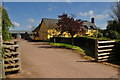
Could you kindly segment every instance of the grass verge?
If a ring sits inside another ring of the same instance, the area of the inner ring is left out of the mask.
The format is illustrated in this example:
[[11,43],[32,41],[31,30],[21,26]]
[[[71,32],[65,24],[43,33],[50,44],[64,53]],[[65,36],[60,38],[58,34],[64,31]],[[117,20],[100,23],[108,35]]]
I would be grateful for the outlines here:
[[56,43],[48,42],[48,44],[61,47],[69,49],[72,49],[74,53],[75,52],[76,52],[80,54],[81,56],[82,57],[90,60],[94,60],[94,58],[92,58],[93,56],[94,55],[90,56],[92,55],[88,55],[92,52],[86,48],[84,48],[80,47],[67,44],[61,43]]
[[[53,45],[54,46],[58,46],[64,48],[70,49],[74,51],[75,52],[79,53],[81,57],[87,59],[88,60],[95,61],[94,57],[94,53],[87,48],[83,47],[73,46],[68,44],[60,43],[47,42],[47,44]],[[112,66],[116,68],[120,68],[120,66],[119,65],[111,64],[113,63],[103,62],[99,62],[97,63],[101,63],[105,65]]]

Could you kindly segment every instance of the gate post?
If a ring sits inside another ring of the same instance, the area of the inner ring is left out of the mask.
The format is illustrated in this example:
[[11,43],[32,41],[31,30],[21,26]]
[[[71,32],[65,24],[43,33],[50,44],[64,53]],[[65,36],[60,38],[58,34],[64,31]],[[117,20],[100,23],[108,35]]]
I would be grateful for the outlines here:
[[0,1],[0,80],[5,77],[4,68],[3,64],[4,66],[4,60],[2,56],[2,46],[3,42],[2,37],[2,1]]
[[99,40],[95,39],[95,61],[98,61],[98,41]]

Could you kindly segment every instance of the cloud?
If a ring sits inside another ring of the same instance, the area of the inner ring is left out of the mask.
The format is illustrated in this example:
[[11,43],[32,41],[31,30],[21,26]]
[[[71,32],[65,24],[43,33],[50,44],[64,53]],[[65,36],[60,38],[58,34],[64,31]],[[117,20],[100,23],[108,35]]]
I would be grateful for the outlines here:
[[64,0],[67,2],[71,2],[71,0]]
[[88,15],[93,15],[94,13],[91,9],[89,12],[88,10]]
[[97,20],[102,20],[109,17],[109,13],[108,15],[107,11],[105,11],[101,14],[95,14],[94,11],[90,10],[91,11],[83,12],[85,13],[81,12],[78,14],[81,15],[83,17],[93,17]]
[[52,8],[48,8],[48,11],[52,11]]
[[102,23],[104,24],[97,24],[99,28],[100,27],[102,29],[106,29],[106,28],[108,24],[106,23]]
[[32,29],[33,27],[34,26],[28,25],[27,24],[27,28]]
[[37,27],[31,25],[27,25],[26,27],[32,30],[33,30]]
[[90,11],[84,13],[80,12],[79,14],[84,17],[91,16],[94,14],[94,11],[90,10]]
[[31,23],[35,23],[37,21],[33,19],[28,19],[27,21]]
[[108,17],[110,15],[106,14],[102,14],[98,15],[95,15],[94,18],[98,20],[102,20]]
[[70,0],[64,0],[69,4],[71,4],[73,2]]
[[18,23],[14,21],[14,23],[13,21],[14,26],[19,27],[20,25],[20,23]]

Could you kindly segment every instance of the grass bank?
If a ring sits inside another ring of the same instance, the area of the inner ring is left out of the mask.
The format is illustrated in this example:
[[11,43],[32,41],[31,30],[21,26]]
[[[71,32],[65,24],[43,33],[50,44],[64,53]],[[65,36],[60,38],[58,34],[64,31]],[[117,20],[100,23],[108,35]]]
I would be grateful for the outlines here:
[[[53,46],[56,46],[64,48],[73,50],[75,52],[79,53],[81,57],[87,59],[88,60],[95,61],[93,52],[87,48],[83,47],[74,46],[67,44],[61,43],[57,43],[47,42],[47,44],[49,44]],[[106,62],[100,62],[98,63],[103,63],[105,65],[112,66],[116,68],[120,68],[120,66],[118,65],[113,64]]]
[[64,48],[73,50],[75,52],[80,54],[81,56],[82,57],[90,60],[94,60],[94,58],[91,58],[95,55],[91,55],[90,56],[91,52],[89,49],[82,47],[75,46],[67,44],[61,43],[55,43],[49,42],[47,43],[54,46],[58,46]]

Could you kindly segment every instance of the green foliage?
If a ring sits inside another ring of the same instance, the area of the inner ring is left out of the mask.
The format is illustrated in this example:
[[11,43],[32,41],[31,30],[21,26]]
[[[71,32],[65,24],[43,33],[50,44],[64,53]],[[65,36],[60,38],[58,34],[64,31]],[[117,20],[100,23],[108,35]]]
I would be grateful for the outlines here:
[[89,39],[93,39],[104,40],[112,40],[109,38],[105,37],[101,37],[99,38],[86,36],[81,36]]
[[2,50],[2,57],[3,59],[6,54],[5,49],[2,48],[1,52]]
[[0,44],[0,49],[2,56],[3,59],[6,54],[5,50]]
[[12,39],[10,34],[9,33],[9,29],[14,26],[9,18],[7,11],[2,7],[2,32],[3,40],[8,41],[6,40],[11,40]]
[[111,31],[112,30],[113,31],[117,31],[120,35],[120,22],[119,22],[115,20],[111,21],[108,21],[107,31]]
[[110,21],[108,21],[108,23],[107,28],[105,32],[105,37],[107,37],[113,39],[120,39],[120,1],[118,2],[116,2],[116,3],[112,9],[113,14],[110,16],[114,19]]
[[111,30],[109,31],[108,32],[107,37],[113,39],[120,39],[120,34],[116,31]]
[[103,37],[103,33],[99,32],[98,31],[98,36],[96,37],[101,38]]

